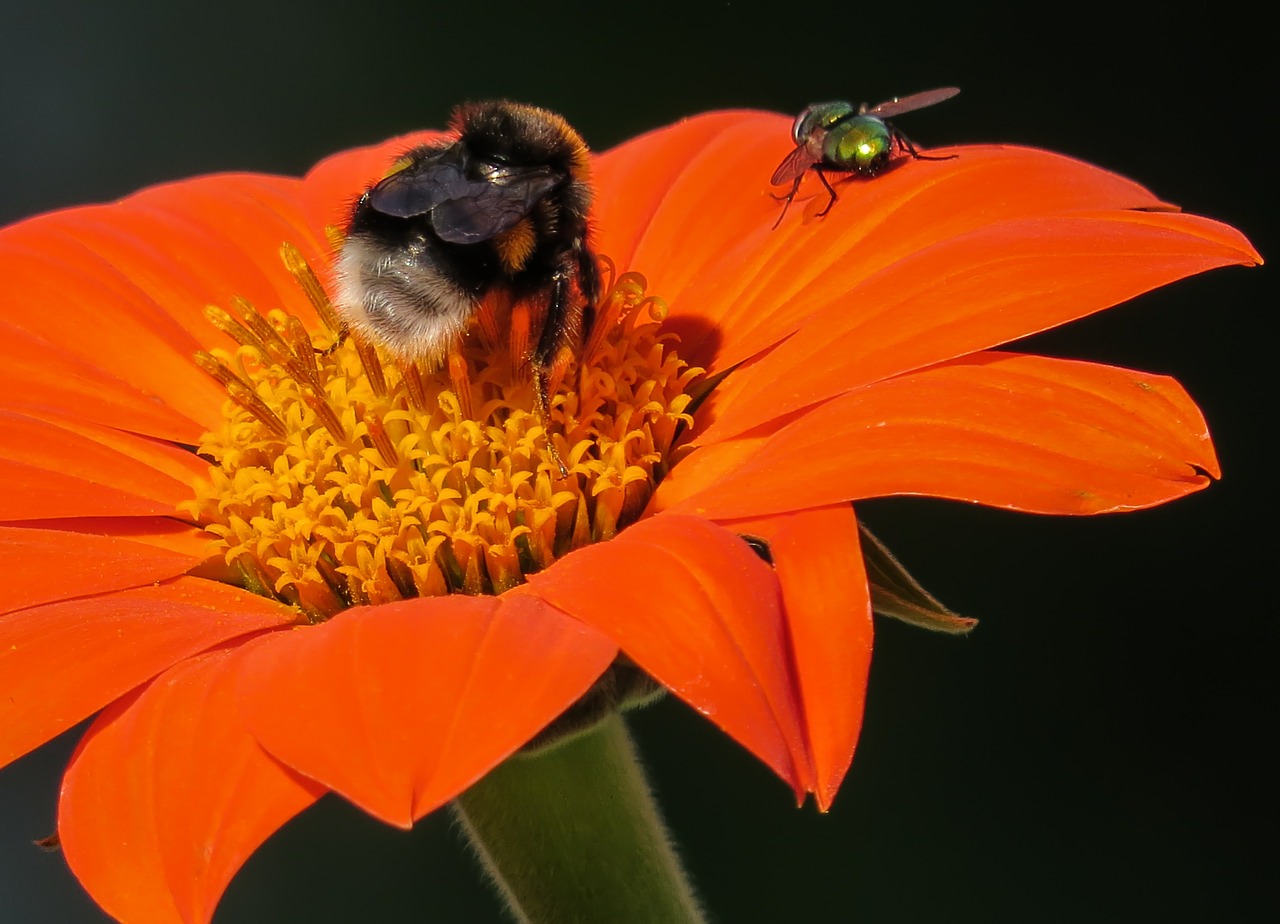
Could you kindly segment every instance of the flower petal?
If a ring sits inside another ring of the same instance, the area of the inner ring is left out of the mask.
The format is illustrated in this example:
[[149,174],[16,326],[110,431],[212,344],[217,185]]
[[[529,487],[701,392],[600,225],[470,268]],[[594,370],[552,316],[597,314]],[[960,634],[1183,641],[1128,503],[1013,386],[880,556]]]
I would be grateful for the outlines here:
[[160,584],[49,604],[0,616],[0,767],[84,719],[108,703],[182,659],[236,637],[296,622],[297,614],[289,608],[235,588],[187,576]]
[[141,691],[109,706],[90,728],[69,765],[63,784],[59,810],[59,833],[66,858],[75,875],[103,909],[121,921],[208,922],[225,887],[246,859],[278,828],[324,793],[323,787],[292,772],[267,755],[243,727],[236,704],[233,673],[227,666],[243,652],[222,650],[190,658],[167,671]]
[[[123,393],[137,392],[193,421],[213,421],[223,401],[217,385],[195,367],[190,358],[201,345],[162,311],[123,271],[83,248],[67,247],[65,238],[53,224],[67,222],[77,213],[61,213],[34,219],[0,232],[0,269],[6,277],[1,312],[9,325],[25,332],[33,343],[44,346],[40,353],[66,353],[129,386]],[[76,409],[62,408],[64,414]]]
[[806,733],[815,774],[814,791],[820,811],[827,811],[851,763],[862,724],[873,639],[872,609],[859,541],[859,527],[850,504],[840,505],[749,521],[734,521],[725,527],[767,540],[781,587],[803,707]]
[[153,396],[101,369],[96,365],[7,322],[0,319],[0,398],[5,408],[39,417],[51,411],[123,430],[194,443],[204,431],[204,427]]
[[660,487],[653,506],[723,519],[780,512],[859,498],[899,494],[945,497],[1038,513],[1091,514],[1152,506],[1203,488],[1220,472],[1202,415],[1177,382],[1169,378],[1097,364],[995,352],[979,354],[860,389],[813,409],[772,435],[749,462],[711,484],[692,465],[682,484],[680,464]]
[[[680,247],[666,245],[679,233],[682,245],[701,243],[699,235],[685,233],[686,222],[709,223],[715,242],[722,248],[742,230],[723,211],[745,203],[760,207],[747,196],[724,196],[724,188],[739,188],[743,178],[738,174],[725,175],[750,159],[742,156],[744,144],[750,150],[761,138],[771,138],[781,118],[773,114],[741,111],[707,113],[637,137],[600,155],[593,166],[595,185],[600,192],[592,212],[596,248],[624,270],[633,269],[646,273],[651,291],[669,297],[680,291],[675,274],[697,268],[684,263],[691,254]],[[698,246],[694,252],[706,259],[716,250]],[[642,263],[637,257],[642,248],[646,256]],[[789,133],[784,125],[782,138]]]
[[[310,306],[279,256],[281,242],[290,241],[318,265],[325,248],[304,224],[297,200],[299,180],[247,174],[203,177],[148,189],[112,205],[83,207],[40,216],[0,230],[0,266],[6,281],[0,313],[34,353],[25,365],[49,364],[72,371],[85,366],[94,382],[107,385],[123,409],[111,411],[111,402],[90,396],[81,400],[73,383],[35,394],[63,412],[162,438],[191,441],[219,418],[225,392],[190,361],[197,349],[231,342],[205,318],[204,309],[210,303],[226,306],[233,296],[243,297],[265,309],[284,307],[304,317],[313,316]],[[0,383],[29,384],[14,371],[0,365]],[[124,412],[141,401],[153,403],[157,410],[135,417]]]
[[404,827],[451,799],[528,741],[585,692],[613,660],[617,650],[607,639],[524,592],[499,597],[445,597],[350,609],[322,625],[279,635],[256,647],[239,668],[241,703],[250,729],[266,749],[283,762],[330,787],[382,821]]
[[6,488],[0,495],[0,520],[71,517],[166,515],[173,513],[178,503],[191,497],[190,481],[207,473],[207,463],[180,448],[96,425],[39,419],[0,409],[0,481]]
[[0,587],[0,615],[30,606],[148,584],[181,574],[199,562],[198,558],[108,536],[77,533],[54,529],[17,528],[0,525],[0,561],[21,562],[22,580],[6,580]]
[[[120,203],[120,211],[103,217],[105,227],[92,233],[79,225],[73,234],[84,235],[96,249],[114,254],[160,306],[207,345],[215,330],[204,317],[204,306],[209,303],[225,306],[232,296],[243,297],[263,310],[281,307],[307,320],[314,317],[310,303],[280,257],[280,244],[290,242],[311,262],[318,266],[328,251],[326,238],[310,229],[300,204],[301,181],[297,178],[252,174],[227,174],[201,177],[146,189]],[[174,259],[175,255],[198,255],[197,259]]]
[[1081,213],[1063,217],[1006,221],[957,237],[945,237],[897,261],[871,278],[855,282],[856,274],[832,267],[819,287],[826,301],[793,336],[758,361],[733,373],[719,390],[707,428],[695,438],[702,443],[716,442],[863,385],[1038,332],[1108,307],[1175,280],[1221,266],[1257,263],[1257,255],[1239,233],[1218,223],[1188,215],[1135,212]]
[[217,554],[217,540],[209,533],[195,526],[167,517],[139,517],[99,518],[85,517],[12,521],[7,525],[17,528],[49,529],[63,532],[108,537],[141,543],[197,561],[203,561]]
[[[806,179],[796,206],[776,230],[771,230],[782,211],[766,179],[791,148],[788,119],[770,113],[711,113],[641,137],[601,156],[597,175],[606,194],[596,211],[600,248],[623,267],[646,274],[649,291],[670,300],[670,328],[681,335],[681,356],[718,372],[783,340],[809,317],[888,266],[939,241],[962,236],[989,225],[1094,210],[1171,209],[1138,184],[1091,165],[1047,152],[1011,146],[985,145],[941,149],[932,153],[958,155],[954,160],[926,162],[902,161],[870,182],[855,176],[835,179],[842,205],[823,218],[801,214],[827,205],[827,194],[812,176]],[[637,216],[643,226],[631,231]]]
[[[1137,209],[1168,208],[1142,186],[1091,165],[1038,150],[1000,146],[966,146],[935,151],[959,155],[945,162],[904,162],[871,181],[852,176],[835,184],[843,198],[855,200],[821,218],[788,218],[776,230],[757,238],[757,250],[710,266],[695,278],[672,305],[673,330],[705,335],[704,315],[716,316],[723,330],[729,332],[714,365],[725,369],[784,339],[818,311],[839,302],[849,311],[848,293],[886,268],[937,243],[1005,222],[1070,214],[1083,209]],[[820,185],[812,188],[814,206],[826,206],[827,195]],[[777,203],[771,213],[756,220],[760,223],[776,221]],[[699,363],[705,360],[699,350],[689,354]],[[683,337],[682,352],[690,349],[689,337]]]
[[[637,664],[754,753],[801,794],[808,790],[813,771],[808,766],[788,638],[775,574],[736,535],[698,518],[663,516],[639,521],[611,541],[579,549],[528,580],[535,591],[553,605],[610,635]],[[618,591],[628,584],[632,589],[624,595]]]

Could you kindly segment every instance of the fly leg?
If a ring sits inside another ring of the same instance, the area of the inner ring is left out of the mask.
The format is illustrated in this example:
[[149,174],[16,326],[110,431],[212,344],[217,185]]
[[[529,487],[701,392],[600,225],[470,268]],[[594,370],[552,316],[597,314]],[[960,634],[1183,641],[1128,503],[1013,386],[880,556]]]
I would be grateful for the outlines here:
[[893,136],[898,145],[901,150],[905,150],[913,159],[920,160],[939,161],[958,158],[957,154],[947,155],[926,155],[919,153],[913,144],[906,136],[895,130]]
[[829,202],[822,210],[816,213],[817,217],[825,216],[831,209],[834,205],[837,199],[837,195],[831,184],[826,177],[826,173],[821,166],[815,166],[814,169],[829,195]]
[[782,196],[774,196],[775,199],[784,201],[784,206],[782,211],[771,230],[776,229],[780,224],[788,210],[790,205],[797,194],[803,177],[803,172],[796,177],[788,193]]

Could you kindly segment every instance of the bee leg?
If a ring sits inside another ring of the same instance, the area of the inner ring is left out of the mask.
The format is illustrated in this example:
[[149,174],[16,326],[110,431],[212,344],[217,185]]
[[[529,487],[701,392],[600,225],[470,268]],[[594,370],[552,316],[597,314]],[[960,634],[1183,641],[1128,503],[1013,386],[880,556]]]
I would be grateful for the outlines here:
[[568,477],[568,470],[563,461],[550,434],[550,420],[549,369],[535,364],[534,371],[536,398],[539,408],[539,412],[546,435],[547,447],[561,477]]
[[582,240],[574,242],[577,261],[578,286],[584,301],[579,325],[580,329],[579,334],[580,340],[585,343],[593,327],[595,316],[595,308],[601,296],[601,284],[599,270],[594,256]]
[[566,341],[573,327],[571,315],[569,273],[562,269],[555,274],[551,297],[548,301],[545,318],[532,361],[537,404],[546,435],[548,449],[559,470],[561,477],[567,477],[568,470],[560,456],[551,435],[551,415],[550,374],[558,353]]
[[346,324],[342,323],[335,335],[334,342],[329,346],[323,349],[313,347],[314,354],[324,356],[328,356],[344,344],[350,334],[350,330]]
[[770,230],[776,229],[779,226],[797,193],[803,177],[803,173],[796,177],[789,192],[782,196],[774,196],[775,199],[784,201],[784,205],[781,213]]
[[822,217],[826,215],[834,205],[838,197],[834,189],[828,180],[825,171],[820,167],[814,167],[814,169],[829,195],[829,202],[822,210],[817,213],[817,217]]

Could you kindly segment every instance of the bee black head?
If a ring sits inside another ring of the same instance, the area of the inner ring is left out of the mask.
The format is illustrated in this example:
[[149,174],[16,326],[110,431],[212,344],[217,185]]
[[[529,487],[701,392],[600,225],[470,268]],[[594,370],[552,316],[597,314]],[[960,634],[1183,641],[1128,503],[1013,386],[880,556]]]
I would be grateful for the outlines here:
[[521,166],[540,165],[550,166],[575,180],[585,182],[589,169],[589,150],[580,135],[559,114],[537,107],[503,100],[464,103],[454,110],[450,123],[472,156],[481,160]]

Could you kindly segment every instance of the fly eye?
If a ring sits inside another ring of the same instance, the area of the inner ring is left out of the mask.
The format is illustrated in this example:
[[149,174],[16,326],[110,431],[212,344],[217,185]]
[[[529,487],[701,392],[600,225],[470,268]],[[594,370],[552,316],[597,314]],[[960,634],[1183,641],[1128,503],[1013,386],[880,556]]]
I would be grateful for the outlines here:
[[796,118],[793,123],[792,130],[792,138],[795,143],[800,144],[804,143],[808,130],[808,122],[810,115],[810,109],[805,109]]

